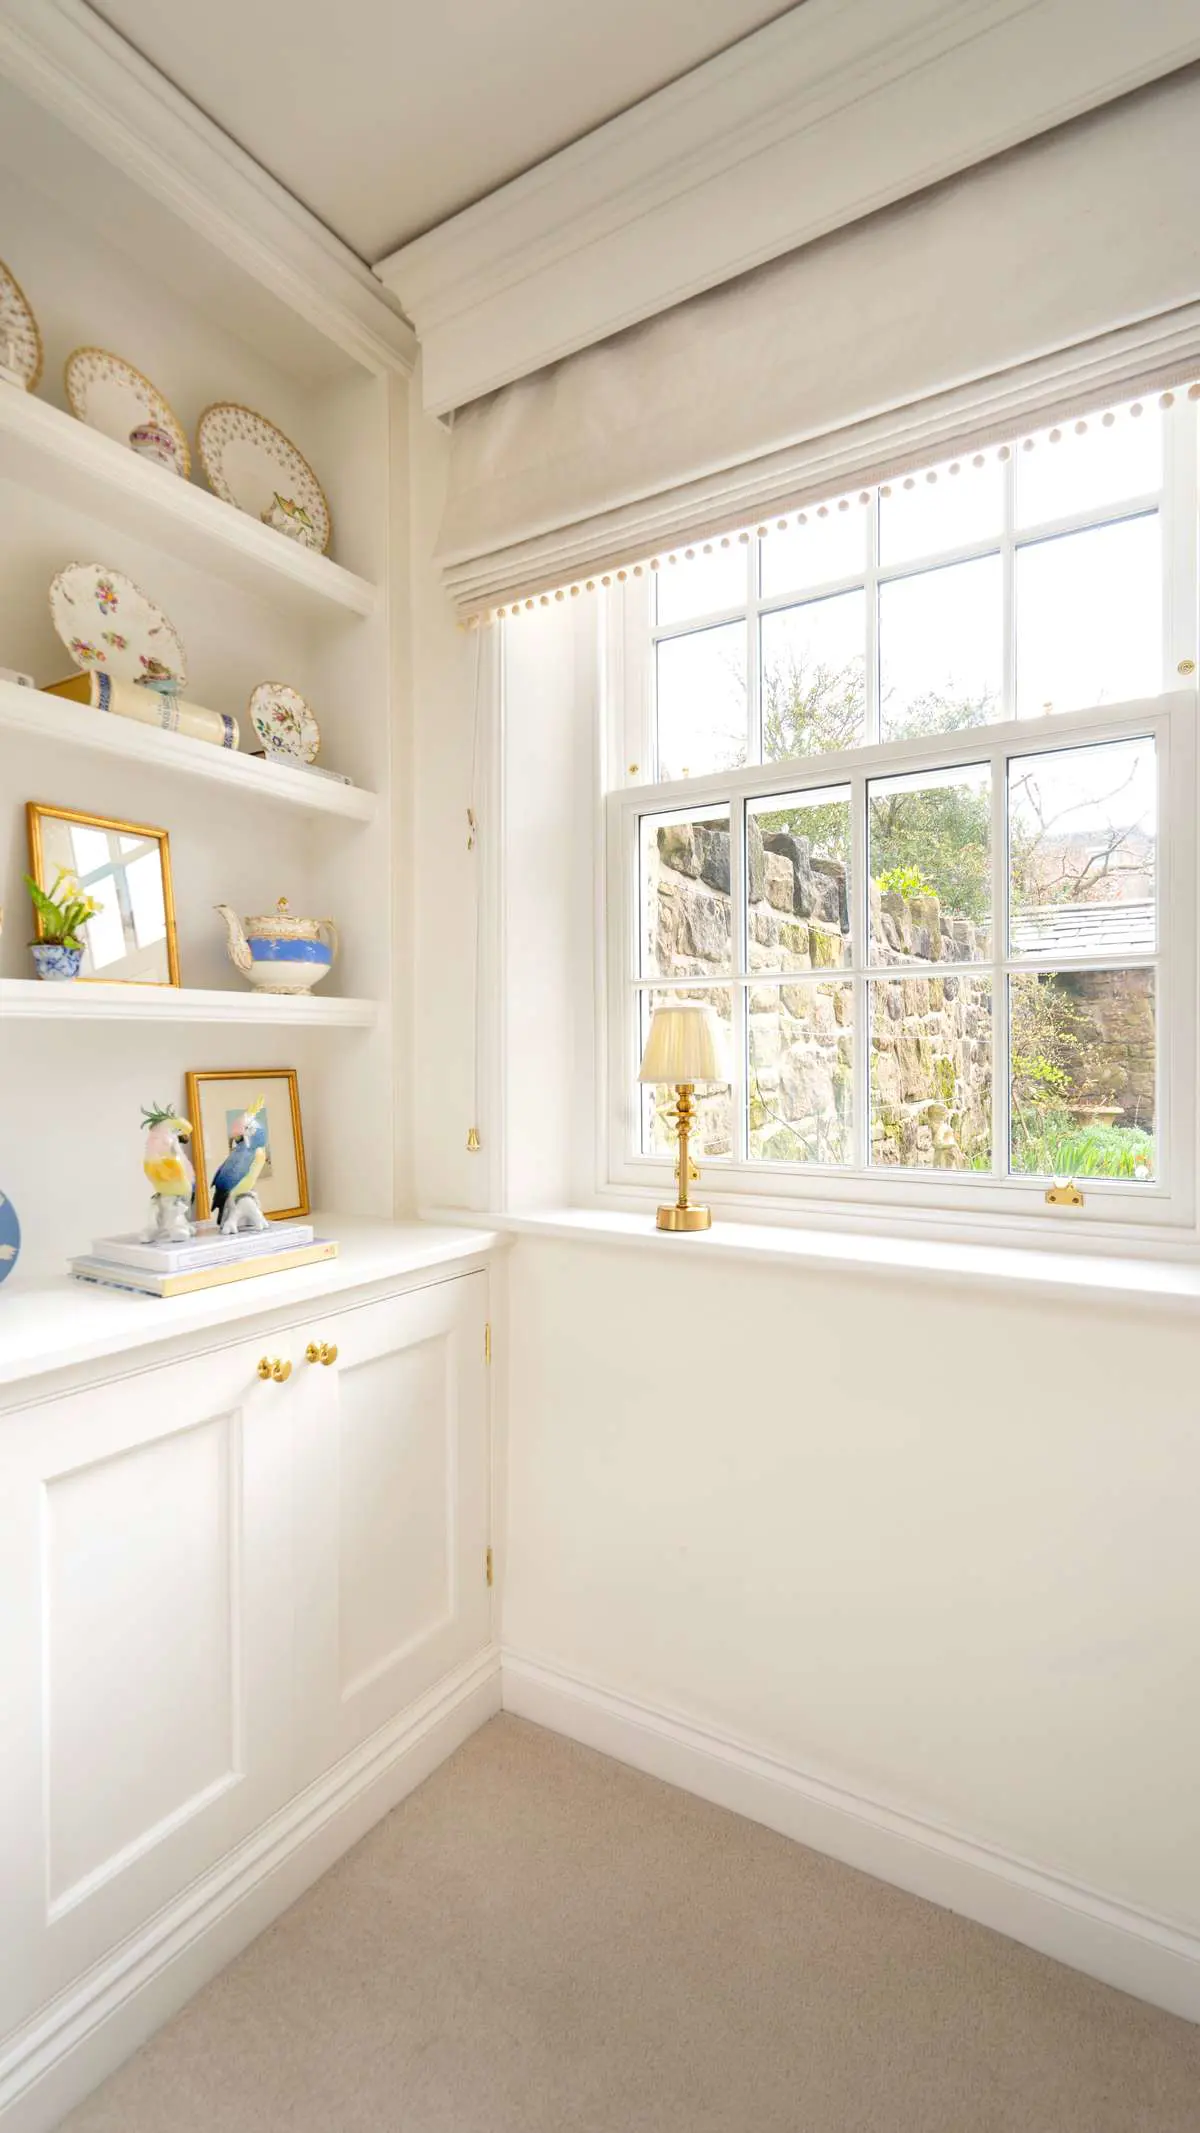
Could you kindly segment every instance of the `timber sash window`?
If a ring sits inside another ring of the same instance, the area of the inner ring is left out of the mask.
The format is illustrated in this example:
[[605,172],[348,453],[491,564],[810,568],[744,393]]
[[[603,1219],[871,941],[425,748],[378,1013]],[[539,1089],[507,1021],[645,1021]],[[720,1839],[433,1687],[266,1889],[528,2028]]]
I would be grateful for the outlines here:
[[609,796],[609,1179],[646,1182],[671,1156],[666,1093],[637,1088],[635,1065],[653,1004],[670,996],[707,999],[728,1028],[733,1069],[729,1088],[697,1092],[708,1191],[1045,1214],[1047,1183],[1074,1177],[1100,1221],[1190,1222],[1193,1198],[1195,689],[1175,672],[1181,643],[1195,656],[1195,405],[1167,394],[819,506],[774,527],[707,543],[625,587],[619,637],[624,685],[614,746],[657,773]]

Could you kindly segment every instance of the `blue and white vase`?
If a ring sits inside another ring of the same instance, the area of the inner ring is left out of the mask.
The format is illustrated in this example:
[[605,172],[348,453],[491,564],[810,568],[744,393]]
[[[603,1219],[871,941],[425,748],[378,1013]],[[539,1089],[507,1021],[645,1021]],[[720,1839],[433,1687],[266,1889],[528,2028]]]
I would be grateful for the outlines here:
[[77,978],[81,965],[83,953],[82,947],[69,947],[60,942],[40,941],[29,944],[38,978],[45,980],[67,980]]
[[4,1193],[0,1191],[0,1285],[13,1271],[20,1253],[21,1243],[21,1231],[15,1208]]
[[228,954],[236,967],[254,988],[270,993],[293,995],[308,992],[330,970],[339,946],[337,930],[331,919],[298,919],[290,913],[287,898],[281,898],[274,914],[247,918],[243,923],[228,905],[215,907],[226,922]]

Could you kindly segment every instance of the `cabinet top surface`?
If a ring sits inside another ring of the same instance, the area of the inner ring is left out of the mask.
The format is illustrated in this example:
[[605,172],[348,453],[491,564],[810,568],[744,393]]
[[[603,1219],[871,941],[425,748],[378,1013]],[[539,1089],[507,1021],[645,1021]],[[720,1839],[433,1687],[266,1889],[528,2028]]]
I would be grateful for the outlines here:
[[138,1351],[244,1322],[248,1334],[254,1320],[282,1311],[315,1310],[353,1290],[479,1259],[502,1241],[491,1231],[409,1222],[372,1222],[314,1213],[316,1234],[338,1239],[339,1255],[330,1261],[163,1301],[93,1286],[64,1275],[51,1280],[23,1282],[19,1270],[0,1290],[0,1393],[16,1399],[38,1390],[37,1379],[107,1359],[136,1361]]

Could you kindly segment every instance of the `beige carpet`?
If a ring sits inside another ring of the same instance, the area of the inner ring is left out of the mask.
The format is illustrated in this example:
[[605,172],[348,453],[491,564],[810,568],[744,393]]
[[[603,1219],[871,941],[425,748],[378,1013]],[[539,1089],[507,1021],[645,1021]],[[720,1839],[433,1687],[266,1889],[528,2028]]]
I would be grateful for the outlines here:
[[570,2133],[1197,2133],[1200,2123],[1200,2032],[999,1937],[523,1722],[506,1717],[492,1721],[64,2123],[72,2133]]

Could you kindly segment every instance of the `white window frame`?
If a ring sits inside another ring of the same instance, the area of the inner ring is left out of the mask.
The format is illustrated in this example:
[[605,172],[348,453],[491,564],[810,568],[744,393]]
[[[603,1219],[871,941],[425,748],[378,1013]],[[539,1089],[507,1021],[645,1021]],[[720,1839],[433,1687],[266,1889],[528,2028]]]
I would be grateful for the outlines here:
[[[1016,719],[916,740],[898,740],[665,783],[645,779],[653,760],[653,644],[658,640],[745,617],[748,634],[748,750],[757,755],[759,717],[757,630],[760,615],[796,606],[798,594],[759,599],[754,536],[747,544],[746,605],[654,629],[647,573],[631,578],[612,598],[607,635],[609,793],[605,800],[603,1008],[597,1050],[603,1110],[597,1155],[597,1194],[656,1199],[671,1188],[670,1161],[640,1152],[636,1086],[639,993],[694,988],[698,981],[638,978],[638,818],[729,804],[734,975],[725,980],[734,996],[734,1154],[704,1162],[706,1198],[731,1210],[797,1216],[837,1213],[848,1218],[939,1221],[953,1230],[989,1227],[1063,1240],[1064,1225],[1047,1206],[1044,1178],[1007,1175],[1008,1137],[1008,973],[1157,965],[1157,1030],[1156,1181],[1085,1180],[1085,1206],[1069,1218],[1076,1239],[1119,1232],[1131,1246],[1195,1231],[1197,1202],[1196,1063],[1196,850],[1198,821],[1195,660],[1197,655],[1196,532],[1196,406],[1185,401],[1164,428],[1164,490],[1020,531],[1021,543],[1159,510],[1163,545],[1163,678],[1169,692],[1128,704]],[[993,978],[993,1173],[874,1168],[867,1163],[869,1036],[856,1045],[854,1124],[858,1162],[835,1168],[750,1161],[746,1145],[747,994],[744,829],[746,801],[843,785],[851,787],[855,1024],[867,1032],[865,788],[871,778],[985,762],[992,763],[992,955],[984,962],[936,967]],[[1156,743],[1159,786],[1158,947],[1154,956],[1021,958],[1006,954],[1007,857],[1006,760],[1077,744],[1148,736]],[[877,733],[878,697],[873,617],[878,584],[1001,549],[1005,561],[1005,705],[1014,704],[1013,462],[1009,459],[1004,537],[879,569],[873,505],[868,573],[868,731]],[[804,601],[859,587],[863,574],[802,589]]]

